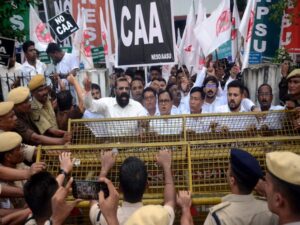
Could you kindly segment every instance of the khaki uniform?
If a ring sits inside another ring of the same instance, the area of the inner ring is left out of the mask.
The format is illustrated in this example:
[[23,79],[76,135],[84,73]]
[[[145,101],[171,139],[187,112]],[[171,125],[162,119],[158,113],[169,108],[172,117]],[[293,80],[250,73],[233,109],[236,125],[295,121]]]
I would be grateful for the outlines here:
[[[23,149],[24,159],[25,160],[29,162],[32,162],[33,161],[33,157],[35,152],[36,147],[31,145],[30,145],[25,144],[21,145]],[[0,129],[0,133],[2,133],[5,131],[1,130]]]
[[49,98],[47,101],[44,106],[43,104],[42,104],[34,98],[31,105],[32,111],[30,117],[32,121],[38,129],[40,133],[40,134],[44,134],[49,128],[53,128],[58,129],[58,126],[56,121],[56,117],[50,101]]
[[[128,219],[135,211],[143,206],[142,202],[135,203],[131,203],[127,202],[124,201],[122,205],[118,208],[117,213],[117,217],[120,225],[123,225]],[[107,223],[97,204],[94,204],[90,209],[89,215],[90,217],[91,223],[94,225],[107,225]],[[170,219],[170,224],[172,224],[174,220],[175,216],[175,214],[173,208],[167,205],[166,205],[164,206],[163,206],[168,212]]]
[[240,195],[230,194],[222,198],[222,203],[212,207],[203,225],[266,225],[274,225],[278,224],[278,217],[270,212],[266,202],[261,200],[257,200],[252,194],[248,195]]

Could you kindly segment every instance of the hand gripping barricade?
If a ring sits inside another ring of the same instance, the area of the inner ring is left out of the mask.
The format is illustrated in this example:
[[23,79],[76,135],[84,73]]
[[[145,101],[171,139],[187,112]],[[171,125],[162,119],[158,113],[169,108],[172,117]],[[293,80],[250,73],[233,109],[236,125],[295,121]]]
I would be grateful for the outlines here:
[[[151,117],[102,119],[96,120],[69,120],[69,130],[72,134],[72,143],[67,146],[40,146],[37,160],[46,162],[48,170],[56,175],[59,168],[58,154],[62,151],[71,151],[76,160],[72,175],[74,179],[87,180],[97,180],[101,169],[100,156],[101,151],[117,150],[118,152],[115,165],[107,176],[112,180],[116,187],[119,187],[118,174],[120,165],[129,156],[136,156],[144,160],[148,171],[148,187],[143,198],[145,203],[158,204],[163,202],[163,194],[164,182],[162,169],[156,164],[155,156],[159,150],[166,148],[172,150],[172,169],[176,190],[191,190],[193,194],[193,204],[198,205],[210,205],[218,203],[221,197],[229,192],[226,176],[226,172],[228,168],[230,149],[234,147],[243,149],[254,155],[259,161],[261,165],[265,170],[265,153],[272,151],[291,151],[300,154],[300,130],[296,129],[294,121],[298,116],[297,112],[274,111],[265,113],[232,113]],[[85,212],[88,202],[80,203],[83,208],[79,214],[82,218],[78,216],[70,223],[74,224],[83,219],[88,221],[88,217]]]

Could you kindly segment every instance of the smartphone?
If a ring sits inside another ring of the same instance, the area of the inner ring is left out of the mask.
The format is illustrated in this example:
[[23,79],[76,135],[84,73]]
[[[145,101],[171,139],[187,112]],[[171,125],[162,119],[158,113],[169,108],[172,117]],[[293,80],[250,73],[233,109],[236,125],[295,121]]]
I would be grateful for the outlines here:
[[75,198],[87,200],[98,200],[98,193],[99,193],[101,189],[104,193],[105,198],[107,198],[109,195],[109,191],[106,183],[97,181],[92,181],[78,180],[74,180],[72,184],[72,193],[74,197]]

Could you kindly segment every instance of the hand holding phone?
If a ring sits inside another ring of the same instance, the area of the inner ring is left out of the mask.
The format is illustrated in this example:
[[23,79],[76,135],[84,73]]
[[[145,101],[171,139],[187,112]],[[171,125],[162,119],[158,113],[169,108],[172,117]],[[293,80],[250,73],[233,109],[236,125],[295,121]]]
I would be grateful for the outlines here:
[[105,198],[107,198],[109,195],[109,191],[106,183],[97,181],[94,181],[74,180],[72,184],[72,191],[74,198],[78,199],[91,200],[98,200],[98,193],[99,193],[101,189],[104,193]]

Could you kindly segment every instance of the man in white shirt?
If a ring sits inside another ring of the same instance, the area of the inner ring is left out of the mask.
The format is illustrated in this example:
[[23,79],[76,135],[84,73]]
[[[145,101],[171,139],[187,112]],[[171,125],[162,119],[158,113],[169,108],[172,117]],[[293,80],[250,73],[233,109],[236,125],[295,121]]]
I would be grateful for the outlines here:
[[[126,78],[122,77],[116,80],[116,88],[115,93],[116,97],[107,97],[96,100],[93,100],[91,94],[91,87],[90,82],[88,78],[85,79],[84,84],[86,93],[84,97],[84,104],[85,108],[94,113],[98,113],[102,114],[106,118],[114,118],[131,117],[146,116],[146,111],[142,105],[138,102],[130,98],[130,87],[129,83]],[[138,135],[138,126],[137,121],[111,121],[107,123],[107,127],[108,126],[106,130],[110,132],[110,135],[118,136],[131,135]]]
[[268,84],[264,83],[265,84],[260,85],[258,89],[258,100],[260,107],[260,111],[268,111],[279,110],[283,110],[284,108],[283,106],[277,105],[276,106],[272,105],[273,95],[272,91],[272,87]]
[[[244,88],[243,84],[239,81],[235,80],[228,84],[227,95],[228,102],[226,105],[218,106],[216,110],[217,113],[244,112],[249,112],[250,110],[245,109],[242,103],[243,97]],[[232,131],[239,131],[248,129],[253,128],[256,126],[256,120],[255,116],[250,115],[236,116],[227,116],[223,116],[219,118],[221,119],[217,119],[217,125],[214,125],[218,127],[220,126],[221,130]]]
[[[76,76],[76,72],[79,68],[79,64],[78,60],[74,55],[67,53],[62,50],[58,44],[54,43],[50,43],[47,48],[46,51],[48,55],[52,60],[55,67],[55,70],[53,75],[54,79],[59,81],[60,78],[67,91],[69,89],[71,93],[73,98],[73,104],[76,104],[76,93],[74,87],[72,86],[69,87],[69,82],[68,84],[67,77],[69,73],[71,73],[75,76]],[[58,89],[60,89],[60,87],[58,84]]]
[[35,43],[34,42],[29,40],[29,41],[24,42],[22,47],[25,55],[26,61],[22,64],[21,69],[22,74],[23,78],[23,84],[21,80],[21,84],[26,85],[28,84],[32,77],[38,74],[44,75],[47,68],[46,65],[39,60],[37,58],[37,51],[35,47]]
[[[152,131],[158,134],[164,135],[175,134],[180,134],[182,130],[182,118],[163,118],[161,119],[152,119],[150,122],[150,131]],[[165,116],[175,115],[177,114],[173,114],[171,110],[172,110],[173,100],[171,93],[167,90],[164,90],[158,93],[158,105],[160,113],[160,115]]]
[[204,102],[202,106],[202,110],[208,113],[212,113],[216,112],[216,108],[221,105],[222,105],[221,99],[218,97],[217,96],[218,91],[219,83],[216,77],[212,76],[207,76],[204,80],[203,85],[204,89],[203,89],[205,93],[205,97]]
[[[285,108],[282,106],[278,105],[276,106],[272,105],[273,96],[272,91],[272,87],[268,84],[262,84],[258,89],[258,100],[260,107],[260,111],[271,111],[282,110]],[[258,118],[258,128],[261,129],[281,129],[282,125],[281,121],[284,119],[285,115],[283,112],[271,112],[263,116],[259,117]]]
[[147,112],[147,116],[159,116],[160,114],[156,102],[157,104],[157,97],[156,92],[153,88],[149,87],[145,88],[142,95],[143,97],[143,105],[145,108]]
[[[189,102],[190,106],[190,110],[189,114],[198,114],[205,113],[202,109],[203,101],[204,103],[205,94],[203,90],[203,88],[197,87],[193,87],[190,92],[190,98]],[[191,132],[202,133],[206,131],[208,132],[211,119],[211,117],[196,117],[192,116],[194,117],[187,117],[186,122],[186,127],[187,131]]]
[[[0,73],[2,92],[2,101],[3,101],[7,99],[7,95],[8,93],[18,81],[19,77],[21,73],[21,64],[17,62],[16,61],[15,57],[11,58],[10,57],[8,68],[5,66],[0,65]],[[1,97],[0,99],[1,101]]]

